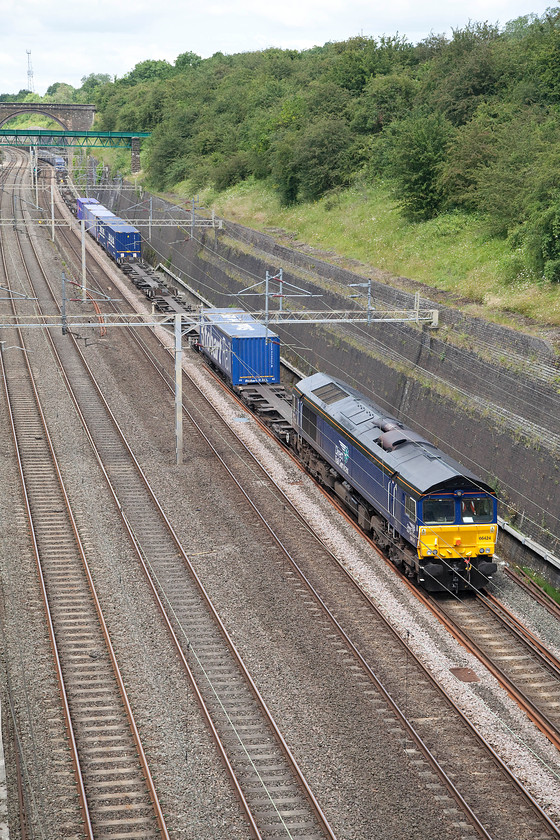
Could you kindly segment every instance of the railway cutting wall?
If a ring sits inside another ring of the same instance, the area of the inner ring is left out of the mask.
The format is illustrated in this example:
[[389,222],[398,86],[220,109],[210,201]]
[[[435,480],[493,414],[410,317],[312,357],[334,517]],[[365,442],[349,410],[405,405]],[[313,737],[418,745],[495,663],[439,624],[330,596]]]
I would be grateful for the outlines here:
[[[379,323],[369,326],[296,326],[278,330],[284,343],[283,353],[304,372],[320,369],[340,377],[365,391],[381,406],[424,435],[492,484],[512,509],[502,509],[502,515],[554,553],[560,555],[560,414],[557,409],[560,389],[560,363],[554,344],[560,337],[552,333],[542,337],[489,322],[425,295],[433,291],[400,277],[392,283],[380,272],[372,276],[372,297],[376,308],[413,308],[415,290],[421,292],[421,307],[439,309],[439,330],[399,323]],[[322,296],[303,303],[310,309],[340,309],[359,305],[348,297],[350,283],[364,283],[364,274],[333,264],[317,254],[280,244],[275,237],[227,221],[222,230],[196,228],[191,239],[190,215],[184,210],[185,226],[158,226],[157,220],[178,212],[154,196],[152,206],[152,260],[165,263],[219,307],[243,304],[254,309],[264,308],[264,299],[231,297],[282,267],[284,282],[305,287],[310,293]],[[138,196],[115,189],[98,193],[99,200],[145,225],[149,214],[147,196],[138,207]]]

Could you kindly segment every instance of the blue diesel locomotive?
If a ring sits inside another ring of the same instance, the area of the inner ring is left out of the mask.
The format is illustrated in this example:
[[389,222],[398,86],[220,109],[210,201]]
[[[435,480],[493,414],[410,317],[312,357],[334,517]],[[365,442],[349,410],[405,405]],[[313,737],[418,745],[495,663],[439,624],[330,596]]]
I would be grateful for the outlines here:
[[420,436],[386,413],[355,389],[326,374],[318,373],[299,382],[295,388],[293,410],[294,444],[299,456],[313,476],[336,493],[353,512],[361,526],[406,574],[430,591],[456,592],[483,587],[498,568],[493,558],[497,534],[497,500],[492,488]]
[[63,156],[50,149],[42,148],[38,148],[38,158],[46,162],[54,167],[55,171],[60,172],[65,172],[67,167],[66,162]]

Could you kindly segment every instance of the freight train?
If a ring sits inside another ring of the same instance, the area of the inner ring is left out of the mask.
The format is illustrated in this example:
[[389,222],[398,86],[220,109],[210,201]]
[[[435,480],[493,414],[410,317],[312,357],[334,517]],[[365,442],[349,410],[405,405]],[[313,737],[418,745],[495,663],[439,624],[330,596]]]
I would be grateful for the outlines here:
[[257,322],[245,310],[221,309],[214,309],[202,315],[199,331],[199,349],[225,376],[229,384],[234,387],[255,383],[276,384],[280,382],[280,342],[278,336]]
[[[491,487],[418,434],[385,412],[357,390],[328,374],[318,373],[299,381],[294,390],[290,435],[281,434],[313,477],[339,497],[354,516],[360,526],[405,573],[429,591],[457,592],[484,587],[498,568],[493,558],[497,535],[497,498]],[[230,385],[244,397],[247,383],[276,383],[280,382],[278,337],[252,319],[248,312],[227,310],[207,310],[201,323],[199,349],[224,376]]]
[[141,236],[138,230],[128,222],[118,217],[95,199],[79,197],[75,206],[77,218],[84,221],[86,231],[95,239],[114,261],[120,265],[141,260]]
[[39,148],[38,151],[38,158],[46,162],[54,167],[55,171],[60,172],[65,172],[67,167],[65,158],[51,149]]
[[[312,476],[336,495],[353,514],[361,528],[372,537],[398,567],[428,591],[455,593],[484,587],[498,568],[493,559],[498,531],[496,495],[490,486],[428,441],[385,412],[357,390],[324,372],[303,379],[295,386],[292,407],[285,412],[286,421],[277,423],[278,415],[271,407],[283,403],[276,397],[280,380],[280,344],[278,336],[242,310],[208,309],[201,315],[197,348],[222,375],[230,386],[249,402],[264,411],[281,440],[289,445]],[[140,260],[140,236],[137,231],[94,200],[78,199],[78,218],[85,218],[88,229],[112,257],[119,263]],[[117,252],[100,231],[105,229],[118,232],[132,228],[138,239],[132,248]],[[127,266],[128,276],[142,289],[145,285],[145,272],[138,265],[138,278],[134,278],[134,265]],[[167,292],[163,284],[153,299]],[[168,294],[176,309],[180,301]]]

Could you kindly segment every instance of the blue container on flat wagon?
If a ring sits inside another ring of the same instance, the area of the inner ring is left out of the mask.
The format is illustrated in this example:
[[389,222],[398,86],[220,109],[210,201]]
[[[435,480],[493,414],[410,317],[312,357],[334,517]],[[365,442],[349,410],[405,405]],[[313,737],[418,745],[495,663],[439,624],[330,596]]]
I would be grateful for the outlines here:
[[274,384],[280,382],[280,342],[278,336],[253,319],[250,314],[242,310],[224,309],[215,309],[204,312],[200,329],[200,349],[226,376],[233,386],[237,386],[252,383],[265,383]]
[[85,229],[93,235],[97,239],[96,230],[97,222],[99,218],[112,219],[118,218],[109,210],[100,204],[94,205],[84,204],[82,207],[83,218],[85,223]]
[[100,244],[115,261],[120,264],[141,259],[141,236],[138,230],[132,225],[117,217],[109,218],[101,217],[97,219],[96,232],[96,238]]
[[95,205],[99,206],[100,203],[97,199],[85,197],[78,197],[76,201],[77,217],[80,221],[84,216],[84,206],[88,205],[92,206]]

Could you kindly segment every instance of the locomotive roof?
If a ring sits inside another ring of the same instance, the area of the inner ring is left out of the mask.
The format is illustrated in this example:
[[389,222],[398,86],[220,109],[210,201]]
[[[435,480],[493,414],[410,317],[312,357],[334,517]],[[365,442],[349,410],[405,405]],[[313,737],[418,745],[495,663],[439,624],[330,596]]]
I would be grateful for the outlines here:
[[378,406],[358,391],[340,380],[322,373],[302,379],[295,388],[317,406],[366,450],[383,463],[391,473],[395,473],[419,494],[460,489],[468,490],[481,489],[486,492],[493,493],[492,489],[472,472],[396,419],[388,415]]

